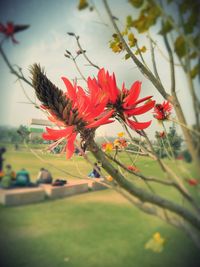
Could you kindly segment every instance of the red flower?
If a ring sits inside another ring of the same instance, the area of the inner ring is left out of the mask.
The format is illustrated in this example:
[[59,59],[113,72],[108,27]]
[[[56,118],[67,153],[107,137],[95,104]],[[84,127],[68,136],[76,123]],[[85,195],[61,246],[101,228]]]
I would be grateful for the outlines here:
[[180,154],[181,155],[179,155],[175,158],[178,160],[184,160],[184,156]]
[[68,79],[63,77],[63,80],[67,88],[67,92],[65,94],[67,99],[70,100],[71,107],[66,116],[66,121],[59,121],[56,117],[52,112],[48,110],[51,115],[48,119],[55,123],[58,127],[64,127],[66,128],[57,130],[55,129],[46,128],[47,132],[43,134],[43,138],[47,140],[57,140],[61,138],[66,138],[67,142],[66,149],[66,157],[69,158],[73,155],[75,147],[74,146],[74,142],[78,133],[82,133],[84,130],[88,132],[87,129],[94,129],[104,124],[108,124],[114,121],[110,119],[114,111],[106,109],[107,97],[103,94],[101,90],[95,90],[96,88],[88,84],[89,94],[86,94],[84,90],[80,87],[75,84],[73,86]]
[[134,172],[139,172],[140,170],[135,166],[130,165],[126,167],[128,168],[127,169]]
[[155,134],[156,138],[165,138],[166,135],[164,131],[160,132],[156,132],[156,136]]
[[47,133],[43,133],[43,135],[42,135],[45,140],[57,140],[62,138],[66,138],[67,142],[66,149],[66,158],[69,159],[73,155],[75,147],[74,148],[74,143],[76,136],[77,135],[75,131],[74,126],[68,126],[67,128],[58,130],[54,129],[53,129],[46,127]]
[[156,104],[154,108],[154,117],[158,120],[167,120],[169,117],[171,113],[172,107],[172,105],[167,101],[165,101],[161,104]]
[[[81,87],[74,84],[74,87],[71,83],[67,78],[63,77],[62,78],[67,88],[66,97],[67,98],[71,100],[72,104],[72,114],[73,116],[73,111],[78,111],[78,113],[77,118],[81,119],[84,121],[86,129],[87,128],[96,128],[104,124],[110,123],[114,121],[113,120],[109,120],[112,115],[114,111],[112,110],[106,110],[107,98],[102,92],[101,90],[95,90],[99,88],[96,88],[92,86],[88,83],[89,94],[86,94],[84,90]],[[71,122],[70,120],[69,124],[70,126]]]
[[[114,74],[111,75],[103,69],[101,69],[98,74],[98,80],[89,78],[89,82],[92,86],[96,87],[100,87],[101,89],[107,97],[107,107],[115,110],[116,116],[118,119],[122,119],[128,126],[134,130],[139,131],[144,129],[148,127],[151,123],[151,121],[145,122],[137,122],[130,119],[131,115],[132,116],[140,115],[145,113],[154,107],[155,101],[150,100],[152,96],[149,96],[138,100],[141,89],[141,82],[137,81],[133,84],[129,90],[125,88],[123,83],[121,91],[117,86],[115,76]],[[138,104],[144,103],[142,106]]]
[[10,38],[11,38],[12,42],[16,44],[19,42],[14,38],[14,34],[20,31],[22,31],[28,28],[30,26],[28,25],[15,25],[11,22],[7,22],[7,24],[3,25],[5,24],[0,23],[0,33],[4,34],[5,37]]
[[[132,86],[130,90],[125,89],[124,85],[122,86],[122,90],[119,90],[116,84],[115,75],[110,76],[104,69],[101,69],[98,74],[98,79],[94,79],[88,78],[88,91],[87,93],[79,86],[75,82],[74,86],[66,77],[62,78],[66,86],[67,90],[65,94],[68,105],[63,112],[63,116],[64,120],[60,121],[48,108],[44,107],[50,114],[49,120],[53,122],[58,126],[62,128],[58,130],[47,128],[47,133],[43,134],[44,139],[49,140],[58,140],[61,138],[66,138],[67,142],[66,150],[67,152],[67,158],[71,157],[74,151],[74,142],[78,133],[79,133],[84,142],[92,132],[94,134],[95,131],[99,126],[113,122],[110,118],[115,116],[118,120],[122,120],[129,126],[136,131],[142,130],[148,127],[151,123],[151,121],[145,122],[137,122],[130,119],[131,116],[139,115],[148,111],[154,107],[155,101],[150,100],[151,96],[146,97],[138,100],[141,88],[141,83],[137,81]],[[142,103],[144,105],[138,105]]]
[[187,181],[190,186],[197,186],[199,183],[199,181],[195,179],[188,179]]

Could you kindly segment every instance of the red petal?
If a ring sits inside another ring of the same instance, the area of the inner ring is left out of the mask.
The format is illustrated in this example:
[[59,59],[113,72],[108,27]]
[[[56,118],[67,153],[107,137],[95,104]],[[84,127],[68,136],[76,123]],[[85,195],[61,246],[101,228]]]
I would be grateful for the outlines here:
[[102,84],[103,82],[104,84],[106,80],[106,76],[105,69],[103,68],[99,70],[98,75],[98,81]]
[[52,122],[58,126],[61,127],[65,127],[67,126],[63,123],[65,122],[60,121],[54,117],[52,116],[48,116],[48,120]]
[[109,83],[110,95],[110,99],[112,103],[115,103],[119,94],[119,91],[116,84],[116,81],[114,73],[113,72],[113,76],[109,76],[109,73],[107,73],[107,75]]
[[132,85],[132,86],[130,90],[129,89],[129,93],[128,95],[124,100],[124,107],[127,107],[132,105],[135,104],[135,103],[139,96],[141,89],[141,82],[137,81]]
[[74,101],[76,100],[76,89],[67,78],[63,77],[61,77],[61,78],[65,84],[65,85],[67,89],[69,98]]
[[137,107],[131,110],[127,110],[123,112],[129,116],[140,115],[148,111],[154,107],[155,103],[155,101],[150,101],[148,102],[142,106],[141,107]]
[[112,111],[109,111],[106,115],[90,124],[85,127],[88,128],[96,128],[101,125],[113,122],[114,121],[109,121],[109,119],[112,115],[114,111],[115,110],[110,110]]
[[144,122],[136,122],[129,119],[126,120],[126,121],[130,128],[132,128],[134,130],[142,130],[150,126],[151,122],[152,121]]
[[43,133],[42,137],[46,140],[56,140],[69,135],[73,132],[74,128],[74,126],[70,126],[65,129],[57,130],[46,127],[46,129],[47,133]]
[[152,96],[148,96],[146,97],[141,99],[135,102],[135,105],[139,105],[138,104],[147,100],[151,98],[152,98]]
[[75,133],[73,133],[67,140],[66,153],[66,157],[67,159],[71,158],[74,152],[75,146],[74,147],[74,142],[76,138],[77,134]]
[[109,72],[105,72],[104,68],[103,70],[102,68],[98,73],[98,83],[103,91],[108,95],[109,99],[110,102],[115,103],[116,100],[118,95],[119,95],[119,91],[116,85],[115,75],[114,74],[111,76],[110,77]]

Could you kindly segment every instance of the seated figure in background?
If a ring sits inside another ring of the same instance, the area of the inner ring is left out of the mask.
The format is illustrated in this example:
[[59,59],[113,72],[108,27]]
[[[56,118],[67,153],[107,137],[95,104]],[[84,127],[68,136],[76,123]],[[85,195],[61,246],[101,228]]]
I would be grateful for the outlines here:
[[6,168],[5,173],[5,175],[7,175],[11,176],[11,178],[14,182],[16,178],[16,174],[13,170],[11,165],[9,164],[8,164],[4,167]]
[[41,168],[37,178],[37,184],[51,184],[53,179],[51,174],[47,169],[43,168]]
[[95,178],[100,178],[100,173],[99,173],[101,169],[100,168],[97,163],[94,163],[94,167],[92,171],[92,173],[91,171],[88,175],[88,177]]
[[31,186],[30,177],[30,175],[28,171],[24,168],[21,169],[21,170],[17,172],[16,177],[14,184],[14,186],[18,186],[22,187]]
[[6,165],[5,169],[6,169],[0,183],[0,187],[5,188],[3,189],[7,189],[13,187],[13,181],[15,181],[16,174],[15,173],[12,169],[11,165],[9,164],[7,165]]
[[4,172],[3,171],[3,162],[4,160],[3,155],[6,151],[6,148],[2,147],[0,147],[0,173]]

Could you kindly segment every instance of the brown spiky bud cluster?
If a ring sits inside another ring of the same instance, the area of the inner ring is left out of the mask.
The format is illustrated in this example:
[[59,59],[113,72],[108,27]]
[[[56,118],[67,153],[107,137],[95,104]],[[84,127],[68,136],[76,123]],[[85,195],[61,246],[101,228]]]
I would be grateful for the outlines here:
[[57,118],[59,120],[63,122],[68,126],[72,125],[76,125],[77,128],[82,128],[85,124],[82,119],[78,117],[78,110],[72,108],[72,103],[70,99],[66,98],[62,90],[61,90],[57,87],[49,80],[45,74],[43,69],[41,69],[40,65],[36,64],[34,64],[31,68],[30,73],[31,71],[32,77],[32,83],[36,93],[37,98],[41,101],[43,105],[46,109],[51,111]]
[[34,64],[31,68],[30,73],[31,71],[32,77],[32,83],[36,93],[37,98],[40,100],[45,107],[53,112],[58,119],[63,121],[64,123],[66,120],[67,114],[68,112],[71,108],[71,101],[65,97],[65,96],[62,90],[61,90],[52,83],[46,76],[43,69],[41,69],[40,65],[36,64]]

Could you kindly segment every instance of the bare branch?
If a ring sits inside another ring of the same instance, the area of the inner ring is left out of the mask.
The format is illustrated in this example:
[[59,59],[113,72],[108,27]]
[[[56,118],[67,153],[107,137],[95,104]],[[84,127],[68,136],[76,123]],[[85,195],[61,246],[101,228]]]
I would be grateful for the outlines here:
[[200,53],[199,49],[195,46],[190,37],[189,37],[185,34],[183,34],[180,28],[174,21],[165,11],[164,7],[163,6],[159,4],[154,0],[155,1],[153,1],[157,8],[160,10],[161,14],[162,17],[169,22],[178,34],[182,35],[185,41],[189,46],[193,48],[198,55],[200,55]]
[[[171,94],[174,95],[176,94],[175,87],[176,87],[175,80],[175,76],[174,61],[173,55],[168,39],[166,34],[163,35],[165,45],[169,56],[170,69],[171,81]],[[164,24],[162,21],[162,25]]]
[[153,42],[149,35],[148,36],[150,42],[151,54],[152,61],[154,72],[155,75],[157,79],[161,82],[157,69],[155,57],[154,49]]
[[91,140],[90,143],[89,148],[92,153],[96,159],[102,162],[102,165],[105,170],[110,174],[119,185],[132,195],[139,198],[142,202],[146,202],[154,204],[162,208],[164,208],[170,211],[174,212],[179,215],[187,221],[191,223],[195,228],[200,229],[200,218],[189,210],[173,202],[166,199],[155,194],[150,193],[138,187],[129,181],[124,178],[108,161],[101,150],[99,148],[94,141],[95,140]]
[[100,67],[95,64],[90,60],[86,54],[85,49],[84,51],[81,45],[79,40],[79,36],[74,35],[75,38],[77,42],[77,44],[79,48],[87,62],[89,62],[90,65],[98,69],[100,69]]
[[127,44],[120,31],[114,19],[109,6],[106,0],[103,0],[104,5],[111,21],[113,26],[119,37],[123,45],[123,46],[132,59],[144,76],[148,78],[157,89],[162,96],[166,99],[170,100],[170,96],[169,95],[165,90],[163,86],[160,82],[149,69],[142,64],[134,54],[131,50]]
[[14,74],[18,79],[22,80],[32,87],[32,83],[23,76],[23,74],[18,74],[20,73],[16,71],[11,64],[8,59],[2,48],[1,44],[0,46],[0,53],[2,56],[6,64],[10,70],[12,74]]

